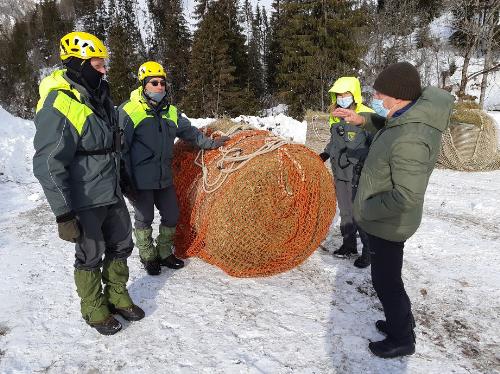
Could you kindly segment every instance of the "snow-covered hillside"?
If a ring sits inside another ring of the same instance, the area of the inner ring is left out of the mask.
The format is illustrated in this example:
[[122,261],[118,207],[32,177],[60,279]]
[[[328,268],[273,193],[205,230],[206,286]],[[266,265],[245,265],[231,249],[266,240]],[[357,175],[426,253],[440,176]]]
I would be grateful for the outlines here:
[[[109,373],[403,373],[499,373],[500,315],[500,223],[500,172],[470,173],[437,170],[433,173],[427,194],[423,222],[417,233],[407,242],[404,269],[404,278],[417,321],[417,353],[411,357],[393,360],[378,359],[370,354],[367,348],[368,341],[384,338],[375,330],[374,322],[382,317],[381,307],[371,285],[369,269],[355,269],[351,261],[334,258],[330,252],[341,244],[337,220],[332,226],[324,245],[328,251],[319,249],[301,266],[289,272],[268,278],[246,279],[231,278],[219,270],[195,258],[188,260],[186,268],[176,271],[166,270],[158,277],[147,276],[142,268],[136,250],[129,261],[131,272],[129,290],[134,300],[146,310],[146,319],[133,323],[123,322],[125,328],[116,336],[106,337],[89,328],[79,316],[79,301],[73,282],[74,246],[58,239],[53,216],[38,186],[30,175],[33,128],[32,122],[17,119],[0,109],[0,233],[0,373]],[[293,136],[303,133],[302,125],[284,117],[277,119],[252,119],[268,127],[277,122]],[[195,120],[199,126],[208,120]]]

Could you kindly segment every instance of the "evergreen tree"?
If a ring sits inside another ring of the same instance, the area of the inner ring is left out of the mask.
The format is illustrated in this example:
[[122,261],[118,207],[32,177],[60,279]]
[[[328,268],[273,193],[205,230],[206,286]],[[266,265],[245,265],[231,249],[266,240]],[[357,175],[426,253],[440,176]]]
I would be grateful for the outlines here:
[[282,3],[280,18],[282,25],[278,32],[278,41],[283,52],[281,59],[277,67],[277,80],[280,95],[288,105],[290,115],[301,118],[307,108],[325,110],[329,103],[328,92],[329,87],[336,78],[347,74],[352,75],[359,66],[359,62],[364,50],[356,38],[360,29],[366,22],[363,11],[355,6],[355,2],[350,0],[327,0],[320,2],[304,2],[300,0],[287,0]]
[[110,51],[110,59],[108,75],[111,86],[113,100],[118,104],[128,99],[131,91],[136,88],[138,84],[136,74],[140,65],[145,59],[145,54],[143,42],[139,33],[132,0],[115,0],[114,4],[109,8],[110,12],[110,26],[107,41]]
[[[247,113],[255,113],[257,105],[254,97],[248,86],[248,59],[241,28],[237,20],[238,9],[236,0],[217,0],[206,7],[204,15],[199,14],[200,19],[199,26],[194,35],[193,45],[190,65],[188,71],[188,82],[187,91],[183,106],[190,115],[197,116],[237,115]],[[201,5],[204,0],[198,4],[197,9],[204,9]]]
[[56,0],[43,0],[36,8],[32,15],[30,23],[30,28],[32,36],[33,58],[35,71],[45,68],[49,68],[59,64],[60,60],[59,53],[59,46],[58,42],[62,35],[72,30],[72,21],[63,19]]
[[17,20],[9,36],[2,43],[5,47],[0,57],[0,65],[5,73],[2,77],[0,81],[2,85],[0,92],[0,97],[8,110],[13,113],[24,118],[32,118],[34,114],[36,103],[38,96],[37,88],[38,79],[32,63],[31,52],[31,38],[28,21]]
[[167,78],[171,85],[172,91],[172,100],[179,103],[185,92],[187,81],[187,68],[189,64],[190,48],[191,41],[187,23],[183,14],[182,4],[180,0],[149,0],[149,6],[150,12],[155,15],[153,20],[154,24],[154,35],[152,39],[152,49],[149,57],[163,64],[167,72]]
[[262,23],[260,9],[257,5],[255,14],[252,18],[252,24],[250,38],[248,42],[248,50],[249,72],[248,80],[250,89],[256,98],[261,99],[264,95],[264,80],[263,57],[263,46]]
[[274,0],[272,5],[273,10],[267,35],[264,60],[265,58],[266,74],[266,84],[269,95],[274,95],[278,92],[277,71],[277,67],[281,62],[282,52],[282,44],[280,40],[281,30],[283,28],[283,24],[281,16],[281,5],[280,0]]

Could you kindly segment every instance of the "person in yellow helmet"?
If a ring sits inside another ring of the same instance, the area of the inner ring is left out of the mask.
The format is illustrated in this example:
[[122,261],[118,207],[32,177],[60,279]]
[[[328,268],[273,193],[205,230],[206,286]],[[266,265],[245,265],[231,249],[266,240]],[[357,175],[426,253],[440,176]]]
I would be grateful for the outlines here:
[[[175,190],[173,184],[171,163],[172,163],[174,142],[176,137],[189,141],[195,146],[205,149],[214,149],[223,145],[229,138],[223,137],[212,139],[204,136],[202,132],[192,125],[186,116],[179,112],[173,104],[168,102],[166,94],[166,74],[162,64],[150,60],[140,66],[138,72],[139,87],[131,93],[130,98],[119,107],[119,122],[124,134],[124,146],[123,159],[127,174],[131,176],[127,196],[134,207],[136,245],[139,249],[140,258],[148,275],[157,275],[161,273],[161,266],[176,269],[184,267],[184,262],[175,256],[173,244],[179,212]],[[152,225],[155,205],[160,212],[161,222],[155,246],[152,236]]]
[[335,182],[337,199],[341,217],[340,228],[343,239],[342,246],[334,252],[334,256],[345,257],[358,254],[356,233],[359,232],[363,246],[362,255],[357,258],[354,263],[355,267],[363,268],[370,265],[370,257],[367,240],[363,232],[357,228],[353,218],[353,202],[357,186],[356,180],[353,186],[353,180],[356,174],[355,170],[359,169],[367,155],[371,140],[371,134],[362,126],[351,122],[344,117],[353,113],[370,113],[374,111],[363,104],[360,81],[354,77],[342,77],[337,80],[329,91],[332,100],[331,113],[329,120],[331,137],[329,142],[320,156],[323,161],[330,159]]
[[102,78],[106,72],[105,60],[109,55],[103,42],[93,35],[85,32],[71,32],[60,39],[60,56],[65,69],[57,70],[42,80],[39,87],[40,97],[36,110],[33,167],[34,173],[42,186],[46,197],[56,218],[60,238],[76,244],[74,279],[81,302],[81,312],[84,320],[101,334],[113,335],[123,327],[113,314],[119,314],[127,320],[134,321],[144,318],[144,311],[132,302],[126,287],[129,274],[127,260],[133,249],[130,217],[122,195],[119,183],[120,143],[116,110],[110,98],[108,83]]

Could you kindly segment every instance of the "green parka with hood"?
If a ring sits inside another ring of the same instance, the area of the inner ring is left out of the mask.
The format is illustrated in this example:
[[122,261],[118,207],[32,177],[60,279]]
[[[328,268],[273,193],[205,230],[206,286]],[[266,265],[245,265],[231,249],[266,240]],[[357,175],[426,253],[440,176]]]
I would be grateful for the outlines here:
[[[369,234],[391,241],[400,242],[407,240],[415,233],[421,222],[425,192],[439,152],[442,134],[448,125],[454,99],[447,91],[434,87],[427,87],[421,96],[408,110],[398,117],[388,119],[384,127],[375,135],[362,171],[354,206],[354,212],[356,223]],[[364,116],[370,122],[375,122],[382,117],[375,115]]]

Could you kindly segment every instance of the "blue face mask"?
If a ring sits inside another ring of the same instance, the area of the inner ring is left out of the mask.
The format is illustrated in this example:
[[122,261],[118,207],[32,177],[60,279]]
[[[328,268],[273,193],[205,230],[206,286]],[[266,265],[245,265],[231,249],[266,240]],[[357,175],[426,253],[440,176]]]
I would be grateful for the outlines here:
[[153,93],[146,90],[146,94],[149,98],[157,103],[158,103],[165,97],[166,93],[166,92]]
[[383,102],[383,100],[379,99],[373,99],[372,102],[371,108],[379,115],[385,118],[387,118],[388,114],[389,114],[390,110],[384,107]]
[[344,97],[338,97],[336,101],[337,101],[337,105],[345,109],[351,106],[353,102],[353,97],[351,96],[348,96]]

